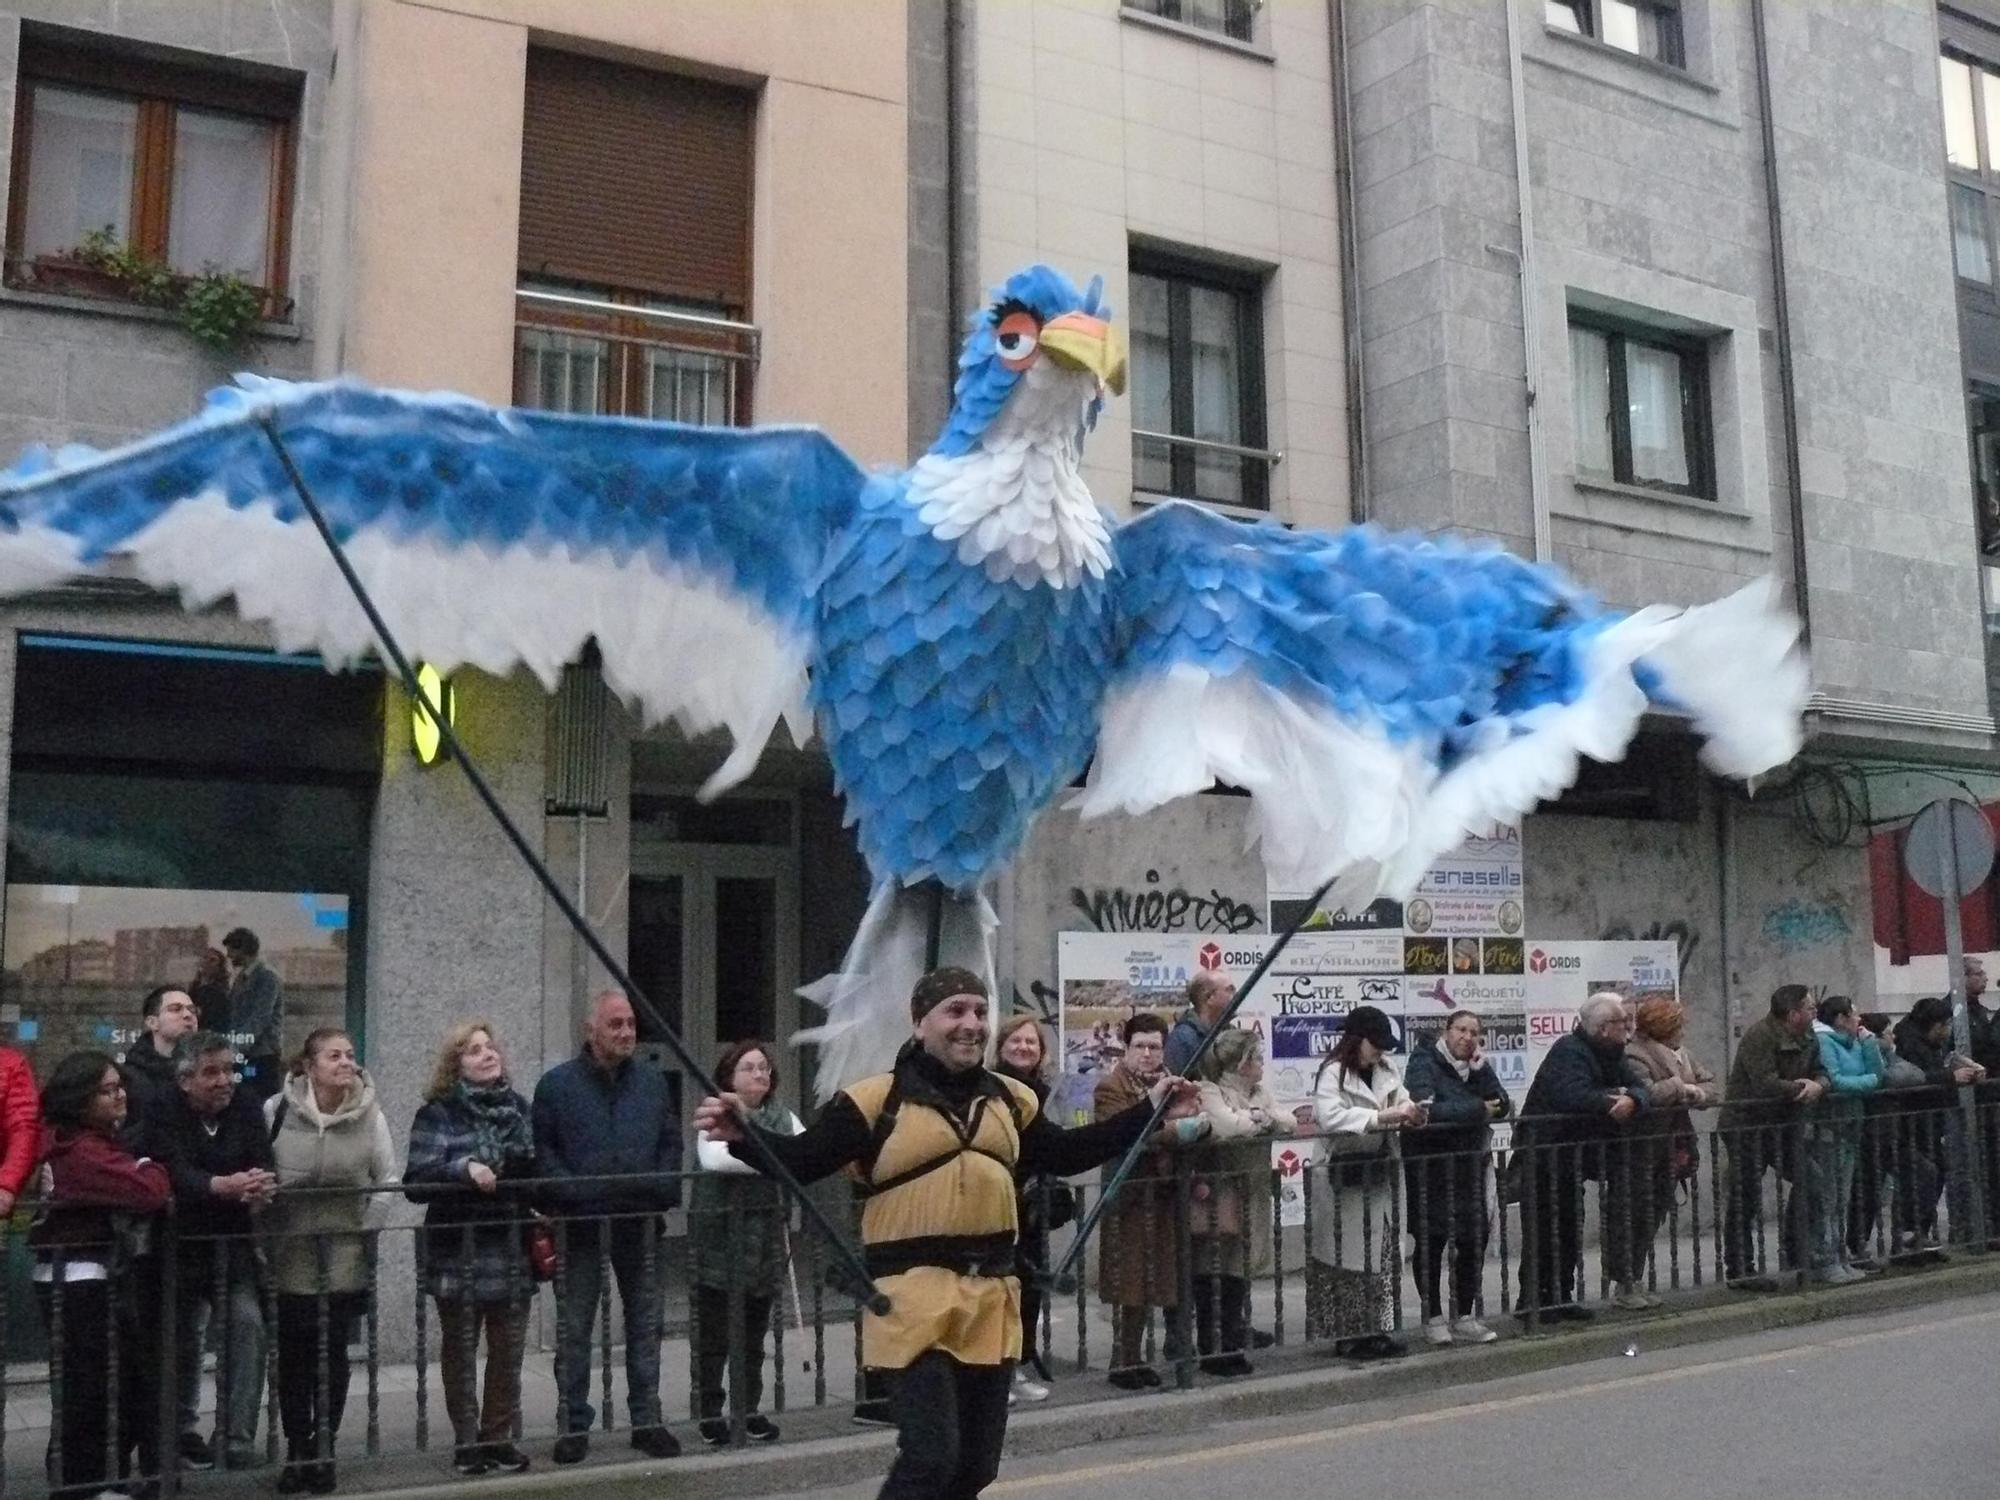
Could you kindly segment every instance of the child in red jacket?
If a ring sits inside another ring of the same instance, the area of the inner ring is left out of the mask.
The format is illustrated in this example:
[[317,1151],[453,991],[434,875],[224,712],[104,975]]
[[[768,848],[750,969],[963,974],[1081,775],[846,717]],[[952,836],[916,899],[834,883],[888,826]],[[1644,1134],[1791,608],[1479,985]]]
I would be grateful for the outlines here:
[[[158,1474],[160,1307],[140,1290],[151,1279],[135,1273],[145,1241],[139,1223],[167,1208],[172,1193],[164,1165],[132,1156],[118,1140],[127,1110],[123,1082],[115,1062],[103,1052],[74,1052],[57,1065],[40,1097],[47,1133],[38,1212],[28,1238],[35,1255],[34,1288],[52,1343],[60,1471],[51,1492],[54,1496],[94,1497],[112,1483],[106,1451],[112,1414],[117,1411],[119,1469],[136,1445],[142,1473]],[[15,1130],[12,1093],[3,1094],[1,1165],[13,1163]],[[117,1359],[117,1402],[106,1401],[108,1355]]]

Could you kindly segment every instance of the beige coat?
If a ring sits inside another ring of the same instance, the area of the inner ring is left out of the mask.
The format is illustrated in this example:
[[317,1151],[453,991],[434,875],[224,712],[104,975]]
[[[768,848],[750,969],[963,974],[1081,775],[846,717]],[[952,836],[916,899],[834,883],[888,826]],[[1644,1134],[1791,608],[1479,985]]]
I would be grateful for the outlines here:
[[1233,1078],[1200,1083],[1200,1106],[1211,1127],[1210,1139],[1218,1144],[1204,1149],[1199,1160],[1191,1227],[1195,1237],[1194,1268],[1196,1275],[1250,1276],[1267,1268],[1270,1262],[1272,1202],[1270,1153],[1260,1142],[1290,1132],[1290,1117],[1281,1113],[1263,1084],[1249,1092]]
[[308,1078],[288,1074],[281,1092],[265,1102],[266,1126],[276,1125],[272,1143],[280,1192],[259,1224],[277,1292],[292,1295],[362,1290],[367,1284],[366,1232],[381,1226],[391,1205],[387,1193],[301,1191],[392,1185],[400,1181],[393,1141],[367,1074],[363,1071],[340,1106],[330,1113],[321,1111]]
[[1330,1061],[1321,1067],[1314,1089],[1315,1122],[1328,1136],[1321,1142],[1322,1162],[1313,1169],[1312,1193],[1311,1256],[1320,1263],[1356,1271],[1391,1272],[1398,1262],[1398,1132],[1379,1125],[1380,1112],[1410,1101],[1395,1063],[1386,1057],[1376,1064],[1367,1082]]

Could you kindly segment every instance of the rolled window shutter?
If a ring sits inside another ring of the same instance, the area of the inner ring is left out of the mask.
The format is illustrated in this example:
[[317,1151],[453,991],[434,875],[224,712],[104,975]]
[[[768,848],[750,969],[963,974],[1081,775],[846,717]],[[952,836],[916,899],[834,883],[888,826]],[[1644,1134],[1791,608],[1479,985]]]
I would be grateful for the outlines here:
[[741,315],[749,309],[753,94],[724,85],[535,47],[528,53],[518,262],[523,277],[587,283],[723,307]]

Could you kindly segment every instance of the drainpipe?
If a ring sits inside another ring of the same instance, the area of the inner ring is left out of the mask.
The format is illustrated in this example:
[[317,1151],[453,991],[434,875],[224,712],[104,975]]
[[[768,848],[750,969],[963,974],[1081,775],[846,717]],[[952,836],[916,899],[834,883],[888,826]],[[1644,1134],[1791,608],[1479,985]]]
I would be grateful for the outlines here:
[[1796,388],[1788,282],[1773,107],[1773,94],[1764,0],[1751,0],[1750,9],[1758,83],[1760,124],[1772,272],[1773,304],[1781,400],[1794,585],[1794,606],[1801,626],[1800,647],[1810,647],[1811,629]]
[[1347,383],[1346,414],[1350,516],[1356,524],[1369,520],[1371,507],[1368,442],[1365,421],[1366,382],[1360,309],[1361,298],[1358,268],[1358,230],[1352,149],[1353,117],[1343,0],[1327,0],[1335,134],[1335,181]]
[[1511,113],[1519,206],[1520,245],[1517,251],[1489,244],[1488,250],[1514,259],[1517,268],[1523,333],[1527,436],[1529,455],[1533,557],[1538,564],[1553,560],[1553,549],[1543,434],[1538,401],[1541,363],[1539,301],[1536,271],[1532,186],[1525,98],[1524,65],[1517,0],[1506,0],[1505,6],[1511,97]]
[[959,352],[959,320],[965,309],[961,259],[965,227],[961,210],[962,176],[964,169],[964,137],[971,123],[961,117],[962,94],[960,74],[962,53],[961,31],[966,12],[965,0],[943,0],[945,78],[944,82],[946,154],[945,171],[946,195],[945,215],[947,304],[944,333],[948,390]]

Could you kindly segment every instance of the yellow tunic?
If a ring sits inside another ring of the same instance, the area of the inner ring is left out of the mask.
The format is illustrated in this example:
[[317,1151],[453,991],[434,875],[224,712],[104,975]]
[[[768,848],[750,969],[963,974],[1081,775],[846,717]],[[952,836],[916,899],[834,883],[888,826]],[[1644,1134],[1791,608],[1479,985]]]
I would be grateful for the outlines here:
[[[976,1126],[964,1142],[944,1114],[903,1096],[869,1179],[851,1167],[856,1181],[884,1183],[943,1158],[944,1165],[875,1193],[862,1207],[861,1238],[868,1251],[879,1251],[903,1241],[1011,1236],[1017,1232],[1015,1170],[1021,1148],[1016,1118],[1026,1127],[1039,1109],[1033,1091],[1012,1080],[999,1077],[1014,1100],[1013,1112],[998,1098],[974,1102]],[[893,1306],[888,1314],[863,1313],[863,1365],[883,1369],[903,1369],[925,1353],[937,1349],[967,1365],[997,1365],[1021,1356],[1019,1277],[967,1275],[936,1265],[919,1265],[877,1279]],[[871,1129],[881,1113],[893,1079],[887,1074],[861,1081],[845,1091]]]

